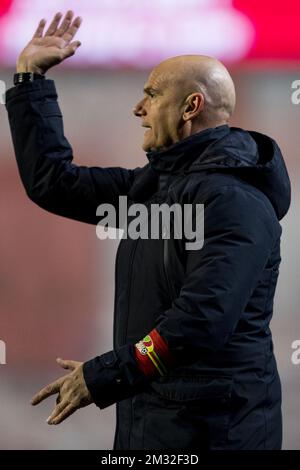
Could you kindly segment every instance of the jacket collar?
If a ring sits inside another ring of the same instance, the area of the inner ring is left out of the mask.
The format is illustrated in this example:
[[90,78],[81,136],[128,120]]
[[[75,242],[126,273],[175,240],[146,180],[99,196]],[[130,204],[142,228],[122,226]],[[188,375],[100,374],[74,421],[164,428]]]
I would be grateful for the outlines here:
[[214,128],[209,128],[192,135],[174,144],[167,149],[148,152],[146,154],[148,160],[151,168],[160,172],[175,172],[186,168],[214,141],[223,137],[229,133],[230,129],[228,125],[222,125]]

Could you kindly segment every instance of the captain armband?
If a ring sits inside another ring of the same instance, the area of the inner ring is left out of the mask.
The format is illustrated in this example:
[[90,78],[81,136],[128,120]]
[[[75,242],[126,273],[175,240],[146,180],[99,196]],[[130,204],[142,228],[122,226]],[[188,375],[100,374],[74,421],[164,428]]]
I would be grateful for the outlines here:
[[134,351],[136,360],[139,367],[146,376],[150,378],[154,378],[158,376],[162,376],[167,374],[169,367],[176,363],[168,348],[167,344],[155,328],[151,332],[135,345]]

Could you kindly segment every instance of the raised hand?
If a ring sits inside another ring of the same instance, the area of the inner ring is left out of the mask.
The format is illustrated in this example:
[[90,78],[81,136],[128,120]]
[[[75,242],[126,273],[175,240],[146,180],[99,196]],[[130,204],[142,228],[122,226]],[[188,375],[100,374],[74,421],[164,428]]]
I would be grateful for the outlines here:
[[74,14],[70,9],[66,14],[61,23],[62,13],[57,13],[53,19],[45,34],[44,30],[46,23],[45,19],[41,20],[33,37],[21,53],[17,61],[17,72],[31,72],[44,74],[48,69],[60,63],[70,56],[74,55],[77,49],[82,44],[78,41],[72,41],[81,25],[82,20],[79,16],[73,19]]
[[52,413],[47,420],[47,424],[59,424],[80,408],[87,406],[93,402],[92,398],[87,388],[83,374],[83,363],[81,362],[69,360],[63,360],[59,358],[56,360],[61,367],[70,371],[67,375],[61,377],[52,383],[45,387],[34,396],[31,401],[31,405],[36,405],[51,395],[58,394],[56,401],[56,405]]

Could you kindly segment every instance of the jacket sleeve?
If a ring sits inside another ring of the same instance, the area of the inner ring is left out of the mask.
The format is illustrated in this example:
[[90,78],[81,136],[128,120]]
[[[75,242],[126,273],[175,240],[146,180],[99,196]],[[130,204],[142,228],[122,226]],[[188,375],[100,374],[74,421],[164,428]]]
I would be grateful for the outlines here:
[[106,203],[111,204],[117,208],[119,195],[127,195],[140,168],[132,170],[118,167],[110,167],[106,168],[79,166],[72,163],[73,157],[72,147],[64,135],[62,114],[57,101],[57,95],[54,80],[37,80],[31,83],[26,83],[8,90],[6,96],[6,105],[14,148],[21,179],[29,198],[41,207],[56,214],[88,223],[96,224],[100,220],[96,215],[96,209],[99,204]]
[[[106,382],[106,390],[103,386],[103,370],[104,366],[100,357],[85,363],[86,382],[96,404],[101,407],[123,398],[138,393],[140,384],[146,383],[162,375],[166,375],[174,366],[192,363],[197,354],[211,354],[223,348],[230,338],[269,258],[273,246],[281,232],[281,227],[275,219],[273,208],[263,195],[255,190],[251,192],[237,186],[225,186],[204,199],[200,197],[195,199],[195,203],[204,203],[204,245],[199,249],[186,251],[185,279],[179,294],[172,303],[171,308],[163,312],[157,319],[152,331],[135,345],[125,345],[120,349],[106,354],[115,354],[116,362],[111,367],[113,380]],[[106,393],[107,389],[110,393],[110,399]],[[127,384],[122,389],[122,383]]]

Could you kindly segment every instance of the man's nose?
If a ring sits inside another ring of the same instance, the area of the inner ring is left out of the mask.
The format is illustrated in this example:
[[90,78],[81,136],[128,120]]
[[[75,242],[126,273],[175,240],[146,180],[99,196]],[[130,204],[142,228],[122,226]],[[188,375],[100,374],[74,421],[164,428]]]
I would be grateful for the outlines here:
[[133,108],[133,112],[135,116],[140,117],[146,114],[145,108],[144,108],[143,104],[144,100],[142,100]]

